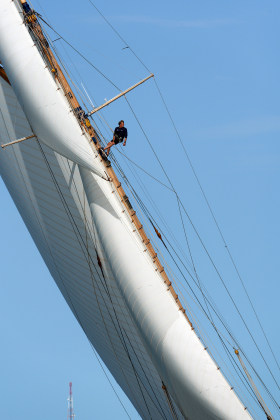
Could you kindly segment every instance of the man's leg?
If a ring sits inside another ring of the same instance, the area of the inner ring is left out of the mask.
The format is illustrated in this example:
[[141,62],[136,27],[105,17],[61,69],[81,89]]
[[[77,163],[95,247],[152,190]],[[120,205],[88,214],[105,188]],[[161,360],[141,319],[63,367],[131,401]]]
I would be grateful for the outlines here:
[[115,141],[110,141],[104,149],[103,148],[104,151],[107,150],[107,157],[109,155],[110,149],[115,143],[113,142]]

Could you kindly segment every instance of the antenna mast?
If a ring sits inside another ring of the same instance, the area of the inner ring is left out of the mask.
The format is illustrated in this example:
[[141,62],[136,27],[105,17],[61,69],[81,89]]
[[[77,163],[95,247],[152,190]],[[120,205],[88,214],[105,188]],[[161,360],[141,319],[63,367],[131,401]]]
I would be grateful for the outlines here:
[[75,415],[74,414],[73,402],[72,389],[72,382],[70,382],[69,385],[69,389],[68,406],[68,413],[67,420],[74,420]]

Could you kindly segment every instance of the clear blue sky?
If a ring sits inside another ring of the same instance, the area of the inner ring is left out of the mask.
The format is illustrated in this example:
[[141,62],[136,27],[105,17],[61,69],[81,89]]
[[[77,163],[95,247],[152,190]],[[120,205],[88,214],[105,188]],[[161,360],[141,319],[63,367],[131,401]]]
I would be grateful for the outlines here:
[[[276,1],[206,1],[164,2],[143,0],[139,2],[106,0],[95,4],[150,70],[155,75],[193,165],[276,356],[280,362],[279,303],[280,242],[279,238],[280,118],[279,89],[280,60],[279,55],[280,39],[279,32],[280,4]],[[74,403],[77,420],[126,418],[83,333],[48,272],[1,179],[0,186],[1,260],[1,344],[0,349],[1,371],[1,416],[6,419],[67,419],[68,382],[73,381]],[[128,98],[191,217],[236,301],[276,378],[280,383],[280,374],[255,320],[206,205],[152,80],[128,94]],[[75,1],[34,0],[33,6],[41,14],[43,9],[52,26],[123,91],[149,73],[136,59],[99,15],[87,0]],[[280,404],[279,391],[245,332],[187,221],[185,220],[197,271],[232,328],[242,342],[267,385]],[[124,99],[120,99],[103,112],[112,128],[120,118],[124,119],[129,132],[126,150],[129,157],[162,181],[168,183]],[[119,92],[64,44],[57,40],[56,45],[70,67],[72,60],[80,75],[73,71],[79,85],[81,76],[96,106]],[[172,194],[146,177],[145,181],[183,247],[187,249],[176,203]],[[118,391],[133,420],[139,417],[122,393]],[[129,71],[125,71],[93,50],[98,51]],[[59,36],[50,31],[53,40]]]

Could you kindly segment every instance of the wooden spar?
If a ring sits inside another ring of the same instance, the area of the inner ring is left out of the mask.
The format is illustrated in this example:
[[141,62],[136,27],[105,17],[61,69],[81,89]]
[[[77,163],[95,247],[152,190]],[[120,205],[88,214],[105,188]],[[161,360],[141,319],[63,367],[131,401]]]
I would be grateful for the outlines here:
[[147,77],[139,82],[128,89],[122,92],[121,93],[110,100],[108,101],[104,104],[96,108],[90,112],[88,113],[88,117],[89,116],[97,112],[101,109],[108,105],[119,98],[123,96],[127,93],[135,88],[146,81],[152,77],[154,77],[154,74],[152,74]]
[[37,136],[33,134],[33,135],[26,137],[13,141],[9,143],[3,144],[0,146],[4,149],[6,147],[14,144],[20,142],[36,137]]

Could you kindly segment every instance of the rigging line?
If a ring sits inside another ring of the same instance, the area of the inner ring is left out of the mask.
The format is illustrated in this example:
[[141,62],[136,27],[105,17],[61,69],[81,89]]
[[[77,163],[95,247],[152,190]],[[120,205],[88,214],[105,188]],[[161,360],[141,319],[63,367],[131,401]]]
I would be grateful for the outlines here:
[[[279,390],[280,388],[273,374],[266,361],[253,336],[239,310],[226,285],[214,263],[209,253],[204,244],[188,214],[182,202],[179,197],[178,198],[181,204],[182,208],[187,216],[195,232],[214,268],[218,276],[222,282],[232,302],[244,324],[259,353]],[[158,157],[148,138],[133,109],[125,95],[125,98],[136,120],[151,148],[153,152],[168,180],[176,195],[178,196],[175,190],[172,183]]]
[[178,131],[170,112],[164,99],[161,91],[154,77],[153,78],[158,91],[175,130],[180,142],[188,161],[195,177],[201,191],[212,216],[215,224],[219,232],[225,247],[228,253],[233,265],[236,272],[245,292],[248,299],[262,331],[276,363],[279,370],[280,370],[280,367],[270,344],[266,335],[263,327],[258,316],[251,300],[248,293],[244,283],[239,272],[231,254],[217,221],[204,191],[193,166],[189,156],[186,150],[183,142]]
[[43,22],[59,36],[60,36],[63,41],[67,44],[91,66],[99,73],[108,81],[118,90],[121,92],[122,92],[120,88],[119,88],[106,76],[96,67],[84,56],[74,47],[61,35],[50,25],[45,21],[42,17],[38,16]]
[[139,61],[146,69],[149,73],[151,73],[150,71],[146,66],[136,54],[124,40],[111,24],[109,22],[105,17],[94,4],[91,0],[89,0],[89,1],[92,5],[102,17],[112,29],[124,43],[130,50]]
[[199,286],[201,292],[207,309],[211,320],[213,320],[204,294],[201,286],[200,282],[194,263],[190,247],[186,232],[184,223],[181,211],[180,204],[179,200],[177,195],[176,195],[178,206],[180,214],[181,221],[183,226],[184,233],[188,248],[192,263],[194,272]]
[[127,411],[115,389],[106,372],[103,366],[95,349],[90,341],[87,336],[87,338],[89,343],[97,359],[99,364],[103,371],[114,392],[123,408],[130,420],[131,420],[131,418]]
[[[170,254],[170,255],[181,274],[184,279],[190,288],[196,299],[199,304],[195,304],[199,307],[200,304],[200,309],[208,319],[215,329],[220,332],[217,328],[214,323],[212,323],[210,319],[206,313],[195,293],[193,291],[189,283],[180,268],[172,255],[169,251],[167,248],[167,250]],[[230,329],[227,325],[226,321],[223,321],[222,317],[218,314],[212,305],[208,298],[207,299],[212,309],[218,318],[229,334],[238,347],[241,348],[240,344],[238,342],[234,336],[230,331]],[[246,359],[255,373],[258,377],[272,401],[277,408],[279,408],[276,401],[270,392],[257,373],[249,360],[243,351],[242,351]],[[191,295],[189,293],[182,284],[179,279],[178,280],[182,286],[186,291],[193,301],[195,302]],[[186,267],[185,268],[186,270],[192,279],[195,280],[192,276],[188,271]],[[232,344],[222,335],[232,348]],[[234,362],[238,368],[240,370],[239,366],[237,364],[235,359],[233,359]],[[241,372],[244,377],[247,383],[247,378],[244,376],[242,372]]]

